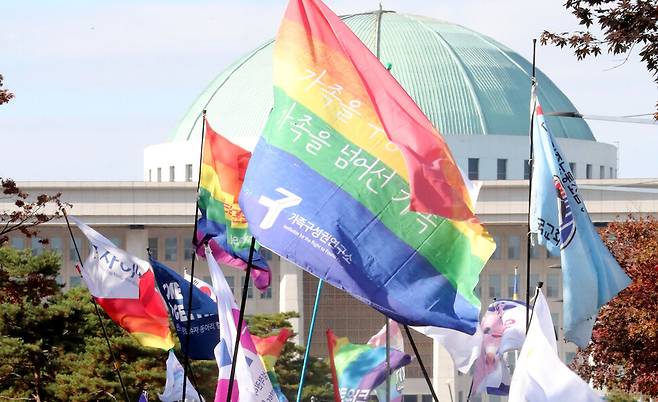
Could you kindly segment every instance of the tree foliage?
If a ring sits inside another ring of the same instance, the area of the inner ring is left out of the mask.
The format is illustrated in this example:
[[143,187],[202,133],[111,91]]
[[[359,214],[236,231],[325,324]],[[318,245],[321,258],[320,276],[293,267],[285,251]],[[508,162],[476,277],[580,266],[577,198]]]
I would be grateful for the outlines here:
[[[600,55],[604,49],[610,54],[618,55],[623,53],[627,57],[636,46],[640,47],[639,55],[658,84],[658,0],[567,0],[564,6],[577,18],[578,24],[586,29],[580,31],[556,33],[544,31],[540,38],[542,44],[553,44],[561,48],[568,47],[573,49],[576,56],[579,60],[587,57]],[[603,32],[603,38],[598,38],[591,30],[596,27]],[[658,119],[658,111],[654,117]]]
[[[0,399],[13,399],[37,401],[112,401],[124,399],[122,390],[89,292],[83,288],[74,288],[63,294],[55,279],[60,270],[61,257],[53,252],[33,257],[29,250],[20,251],[7,247],[0,247]],[[164,389],[166,351],[142,347],[129,335],[112,321],[101,309],[101,317],[114,352],[120,364],[120,371],[131,400],[136,400],[143,389],[154,395]],[[277,363],[276,369],[285,394],[293,401],[296,395],[304,349],[288,341]],[[303,401],[309,401],[311,396],[316,396],[318,401],[331,400],[329,369],[321,359],[311,358],[303,395]],[[212,400],[217,382],[217,367],[215,361],[193,361],[191,379],[200,393],[208,400]],[[296,312],[247,317],[253,334],[264,336],[270,335],[284,327],[292,327],[287,318],[296,317]],[[179,353],[178,358],[182,362],[183,358]],[[180,350],[178,343],[175,350]]]
[[0,105],[1,105],[10,101],[14,96],[14,94],[8,90],[2,88],[3,86],[3,78],[4,78],[1,73],[0,76]]
[[601,233],[606,244],[622,267],[632,279],[632,284],[601,309],[593,333],[591,345],[579,352],[578,358],[573,364],[573,368],[586,380],[592,380],[595,386],[631,393],[638,393],[654,397],[658,396],[658,221],[654,218],[637,218],[630,217],[627,221],[610,223]]
[[[7,242],[9,233],[17,231],[28,237],[38,236],[37,226],[39,225],[61,217],[65,208],[71,205],[60,200],[61,192],[53,195],[43,194],[33,197],[21,190],[17,185],[14,180],[0,177],[0,185],[2,192],[0,196],[0,202],[5,202],[12,206],[10,209],[4,210],[0,209],[0,246]],[[47,243],[47,239],[41,239],[41,243]]]

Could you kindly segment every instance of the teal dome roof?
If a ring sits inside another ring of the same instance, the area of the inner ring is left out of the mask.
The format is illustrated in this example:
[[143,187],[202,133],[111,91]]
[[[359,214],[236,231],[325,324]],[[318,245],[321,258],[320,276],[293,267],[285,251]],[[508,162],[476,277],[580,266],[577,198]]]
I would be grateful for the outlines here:
[[[441,133],[447,136],[492,135],[528,136],[531,64],[517,53],[488,37],[458,25],[425,17],[384,11],[381,20],[381,60],[383,64],[392,63],[392,73]],[[254,144],[264,125],[272,106],[272,53],[274,41],[270,41],[246,55],[217,76],[191,107],[171,136],[170,141],[180,141],[198,137],[200,133],[199,117],[203,109],[207,110],[210,123],[219,132],[243,146]],[[544,74],[538,70],[539,97],[545,112],[558,111],[577,111],[565,94]],[[377,39],[377,12],[343,16],[344,20],[360,39],[374,52]],[[548,122],[555,136],[596,141],[587,124],[581,119],[548,116]]]

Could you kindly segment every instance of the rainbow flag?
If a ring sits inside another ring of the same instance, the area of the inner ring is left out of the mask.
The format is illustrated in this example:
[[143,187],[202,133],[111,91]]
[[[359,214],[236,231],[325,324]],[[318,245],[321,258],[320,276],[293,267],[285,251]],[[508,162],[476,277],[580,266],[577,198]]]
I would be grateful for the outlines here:
[[[232,143],[214,131],[205,120],[205,137],[203,148],[198,206],[201,212],[196,235],[199,255],[203,255],[203,239],[210,239],[209,244],[216,260],[234,267],[245,269],[249,254],[252,235],[249,230],[247,221],[238,204],[238,198],[251,153]],[[271,274],[265,259],[255,249],[251,276],[257,289],[264,290],[270,285]]]
[[[480,302],[473,292],[480,272],[495,248],[494,242],[469,209],[471,202],[460,174],[442,139],[400,86],[339,18],[317,0],[292,0],[289,5],[277,37],[274,52],[274,107],[250,163],[240,197],[240,203],[254,234],[262,244],[320,278],[346,291],[402,324],[449,327],[471,334],[476,330]],[[432,203],[442,215],[413,212],[412,190],[415,179],[417,191],[421,180],[431,181]],[[443,159],[418,171],[413,164],[405,164],[405,156],[410,152],[420,157],[428,153]],[[434,172],[446,176],[439,179]],[[416,145],[423,147],[409,152]]]
[[[335,401],[348,401],[353,402],[368,401],[371,391],[386,381],[386,346],[378,346],[355,344],[350,343],[347,337],[337,338],[329,328],[327,335],[329,355],[333,378]],[[412,357],[395,349],[390,349],[389,354],[390,365],[392,372],[410,363]]]
[[283,393],[279,382],[275,372],[275,364],[283,349],[288,339],[293,335],[292,331],[287,328],[282,328],[277,335],[263,338],[258,336],[252,335],[253,340],[257,351],[266,370],[271,383],[276,394],[279,402],[287,402],[287,399]]

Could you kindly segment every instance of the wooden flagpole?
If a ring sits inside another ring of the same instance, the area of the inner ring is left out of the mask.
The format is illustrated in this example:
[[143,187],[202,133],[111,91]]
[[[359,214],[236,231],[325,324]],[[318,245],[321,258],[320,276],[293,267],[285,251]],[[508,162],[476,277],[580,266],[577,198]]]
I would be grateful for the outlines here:
[[[528,204],[528,209],[527,228],[528,226],[527,237],[526,264],[526,294],[525,296],[526,306],[530,306],[530,295],[531,255],[531,243],[530,214],[532,191],[534,157],[533,140],[535,106],[532,95],[536,84],[536,74],[535,70],[536,58],[536,39],[533,39],[532,68],[532,74],[531,83],[532,87],[530,104],[531,108],[530,119],[529,137],[530,145],[529,158],[528,162],[529,166]],[[528,308],[526,311],[526,334],[528,330],[530,321]]]
[[[120,373],[120,365],[118,362],[113,350],[104,324],[96,301],[92,294],[91,299],[94,306],[96,315],[97,315],[102,331],[104,337],[106,341],[108,349],[112,359],[114,370],[116,373],[123,391],[126,402],[130,402],[130,399]],[[63,213],[72,242],[74,246],[79,263],[82,269],[84,267],[78,247],[65,209],[64,208]]]
[[[201,176],[201,171],[203,160],[203,151],[206,121],[206,112],[205,108],[202,112],[202,126],[200,144],[199,164],[198,167],[197,194],[195,206],[195,218],[192,239],[192,244],[196,245],[196,235],[198,226],[199,204],[198,200]],[[189,365],[189,352],[190,336],[191,320],[188,318],[186,325],[186,332],[184,354],[184,372],[183,381],[182,400],[185,401],[187,386],[187,373]],[[188,295],[188,302],[185,310],[189,317],[191,315],[195,268],[196,254],[196,249],[195,254],[192,259],[190,273],[190,285]]]
[[300,402],[305,379],[305,374],[309,358],[312,339],[320,298],[322,289],[324,282],[322,279],[319,279],[316,294],[313,311],[309,328],[309,332],[306,344],[301,374],[300,375],[300,381],[296,398],[296,402]]
[[246,304],[246,300],[248,295],[248,286],[250,279],[250,273],[252,268],[253,258],[255,250],[255,244],[256,240],[252,236],[247,267],[245,273],[245,278],[243,288],[239,316],[236,328],[236,336],[232,359],[231,371],[228,386],[227,397],[226,402],[231,402],[235,372],[237,363],[237,358],[242,332],[242,328]]

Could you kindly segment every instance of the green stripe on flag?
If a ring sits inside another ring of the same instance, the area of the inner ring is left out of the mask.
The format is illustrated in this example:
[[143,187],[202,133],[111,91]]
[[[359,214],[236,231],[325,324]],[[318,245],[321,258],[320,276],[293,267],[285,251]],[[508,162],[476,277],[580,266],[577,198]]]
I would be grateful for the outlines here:
[[220,202],[213,198],[210,192],[201,186],[199,192],[199,208],[205,211],[207,220],[213,221],[226,227],[226,231],[227,243],[235,250],[249,249],[251,244],[251,234],[248,228],[236,228],[231,226],[231,222],[226,217],[224,207],[224,203]]

